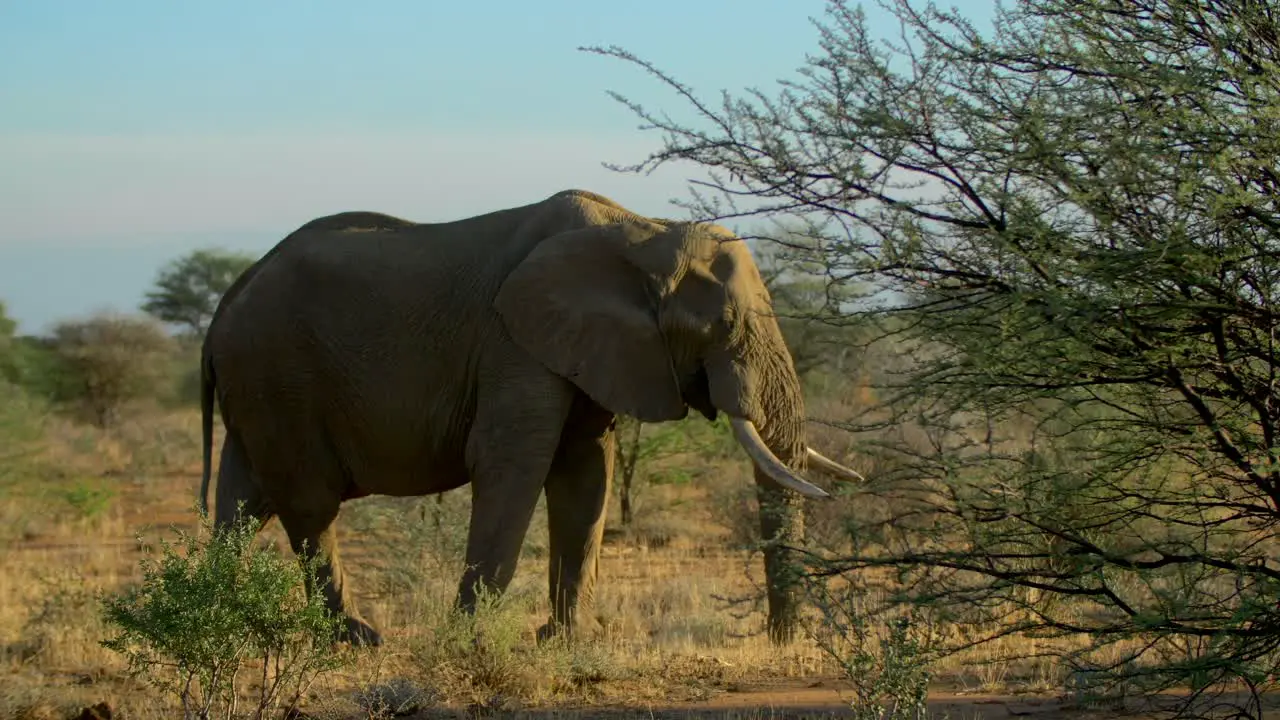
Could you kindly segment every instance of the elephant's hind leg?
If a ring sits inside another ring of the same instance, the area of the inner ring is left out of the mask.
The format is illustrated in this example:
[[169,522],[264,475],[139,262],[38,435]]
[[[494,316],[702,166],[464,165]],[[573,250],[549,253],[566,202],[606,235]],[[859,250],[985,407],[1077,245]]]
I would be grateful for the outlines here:
[[[354,644],[380,644],[380,638],[377,632],[357,616],[344,588],[333,521],[338,513],[339,501],[323,497],[323,493],[305,500],[294,494],[284,504],[281,519],[295,553],[302,557],[313,557],[321,553],[324,558],[318,569],[318,580],[323,590],[327,608],[345,617],[345,639]],[[226,527],[245,518],[254,518],[265,524],[277,513],[249,465],[244,446],[230,433],[223,446],[217,486],[214,519],[214,528]],[[307,593],[314,593],[317,589],[308,584]]]
[[[339,499],[335,496],[331,506],[313,506],[305,509],[295,507],[281,514],[281,521],[289,537],[292,548],[300,556],[312,561],[319,556],[316,579],[328,609],[344,618],[343,640],[355,645],[380,645],[382,641],[379,633],[359,615],[346,585],[339,552],[335,523],[339,507]],[[306,499],[311,506],[318,498],[314,495]],[[313,594],[318,588],[309,585],[308,592]]]
[[228,526],[243,518],[253,518],[265,525],[275,514],[258,478],[254,476],[243,445],[234,433],[229,432],[223,444],[215,489],[215,497],[213,525],[216,529]]
[[269,468],[260,468],[259,472],[268,477],[267,486],[273,489],[271,500],[289,539],[292,548],[302,559],[317,560],[315,582],[308,581],[307,594],[322,592],[325,604],[330,611],[344,618],[344,628],[339,639],[355,645],[381,645],[381,638],[378,632],[360,616],[347,587],[340,557],[335,523],[347,483],[338,460],[323,442],[299,443],[297,454],[271,456],[277,463]]

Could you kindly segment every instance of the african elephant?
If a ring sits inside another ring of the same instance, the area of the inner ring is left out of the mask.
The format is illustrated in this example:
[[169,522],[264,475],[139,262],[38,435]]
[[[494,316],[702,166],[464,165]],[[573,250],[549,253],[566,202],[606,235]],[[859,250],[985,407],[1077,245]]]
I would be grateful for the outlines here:
[[[473,506],[457,605],[472,612],[479,584],[499,592],[509,585],[539,494],[545,492],[549,519],[551,619],[540,632],[571,631],[590,615],[612,470],[615,413],[653,422],[683,418],[691,406],[710,419],[727,412],[738,440],[754,462],[761,492],[822,497],[827,494],[796,475],[811,461],[848,480],[860,476],[805,447],[803,401],[790,357],[770,308],[770,298],[745,243],[717,225],[652,220],[586,191],[563,191],[537,203],[452,222],[419,224],[372,212],[342,213],[313,220],[287,236],[245,273],[222,299],[202,348],[203,475],[199,501],[206,512],[211,469],[214,393],[225,430],[216,492],[215,527],[234,521],[237,507],[264,521],[278,515],[295,552],[321,555],[321,590],[329,607],[345,618],[345,640],[380,644],[379,634],[359,616],[344,580],[334,525],[342,501],[374,494],[417,497],[472,484]],[[777,534],[785,517],[761,520],[766,538]],[[771,594],[770,621],[789,596]]]

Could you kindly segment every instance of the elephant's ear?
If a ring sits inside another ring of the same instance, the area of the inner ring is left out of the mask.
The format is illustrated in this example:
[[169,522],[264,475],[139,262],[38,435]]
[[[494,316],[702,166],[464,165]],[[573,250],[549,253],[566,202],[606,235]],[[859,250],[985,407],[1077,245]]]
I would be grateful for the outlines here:
[[647,275],[628,259],[632,248],[642,244],[654,231],[642,226],[625,223],[560,233],[541,242],[503,282],[494,304],[513,340],[554,372],[568,379],[604,408],[652,423],[682,418],[687,414],[664,339],[660,331]]

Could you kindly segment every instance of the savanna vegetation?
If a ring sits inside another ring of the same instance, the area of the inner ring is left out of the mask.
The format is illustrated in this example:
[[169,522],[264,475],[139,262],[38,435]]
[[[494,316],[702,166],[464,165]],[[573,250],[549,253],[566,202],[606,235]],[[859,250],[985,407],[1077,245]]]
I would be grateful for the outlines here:
[[[765,638],[759,531],[749,467],[724,427],[698,419],[656,426],[623,419],[598,606],[604,634],[587,642],[534,644],[533,631],[545,618],[545,516],[536,516],[512,590],[467,619],[449,613],[465,540],[467,490],[421,499],[368,498],[348,503],[340,519],[362,605],[387,632],[387,646],[355,652],[318,643],[327,619],[295,591],[303,569],[236,536],[212,537],[192,510],[199,466],[194,349],[217,298],[250,259],[207,250],[166,266],[139,316],[99,316],[62,322],[47,337],[18,336],[0,312],[0,717],[58,717],[106,698],[123,717],[181,717],[230,708],[258,717],[299,703],[313,717],[381,717],[429,713],[670,711],[718,699],[720,717],[770,716],[724,700],[763,687],[806,689],[801,700],[758,694],[756,704],[826,704],[859,718],[941,718],[937,698],[972,692],[1060,697],[1054,716],[1111,716],[1123,709],[1184,716],[1265,717],[1280,665],[1280,566],[1276,559],[1280,496],[1280,395],[1275,341],[1280,264],[1280,22],[1269,5],[1249,0],[1017,0],[984,33],[953,13],[890,0],[903,32],[888,46],[873,38],[858,7],[832,1],[807,66],[779,89],[710,100],[623,48],[590,49],[646,70],[675,93],[674,107],[658,112],[620,98],[662,135],[662,148],[630,171],[674,163],[701,170],[686,209],[752,236],[806,390],[813,442],[869,477],[866,485],[833,487],[835,501],[807,504],[804,543],[787,550],[806,598],[803,637],[779,649]],[[214,615],[183,613],[180,597],[225,598]],[[950,717],[1002,717],[1008,707],[954,705]],[[288,547],[274,525],[262,541]]]

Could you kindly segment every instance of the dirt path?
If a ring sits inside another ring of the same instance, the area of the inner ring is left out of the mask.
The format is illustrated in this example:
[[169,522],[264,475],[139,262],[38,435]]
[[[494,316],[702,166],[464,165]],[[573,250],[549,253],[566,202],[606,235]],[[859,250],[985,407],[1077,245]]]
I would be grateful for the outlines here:
[[[651,709],[655,718],[817,718],[850,717],[848,684],[836,679],[807,679],[791,681],[746,683],[706,701],[674,704],[667,707]],[[1013,718],[1026,718],[1030,720],[1099,720],[1116,717],[1125,709],[1129,720],[1143,720],[1157,715],[1142,712],[1172,707],[1184,698],[1165,695],[1149,698],[1130,698],[1122,707],[1118,704],[1081,705],[1068,698],[1058,696],[1025,694],[1011,695],[942,691],[931,693],[927,703],[932,717],[954,720],[1005,720]],[[1264,698],[1263,718],[1280,719],[1280,697],[1268,696]],[[1243,703],[1242,695],[1231,700]]]
[[[473,717],[518,718],[529,720],[559,720],[595,718],[610,720],[687,720],[693,718],[709,720],[790,719],[849,718],[848,693],[841,693],[840,683],[833,680],[800,680],[789,682],[744,684],[738,688],[705,701],[647,706],[604,707],[469,713]],[[1075,707],[1059,699],[1048,697],[976,694],[968,695],[941,693],[930,697],[928,703],[931,716],[951,720],[1005,720],[1016,718],[1035,720],[1097,720],[1114,717],[1114,711],[1103,709],[1091,711]],[[421,720],[460,716],[457,710],[423,712],[411,717]]]
[[[589,717],[610,720],[738,720],[777,719],[812,720],[850,717],[848,685],[835,678],[744,683],[704,701],[606,707],[596,706],[583,708],[461,713],[457,710],[434,710],[411,716],[419,720],[461,717],[520,718],[526,720],[584,720]],[[1081,706],[1066,698],[1032,694],[1010,695],[942,691],[933,693],[928,698],[929,717],[951,720],[1010,720],[1016,718],[1031,720],[1107,720],[1120,716],[1123,711],[1119,705]],[[1152,700],[1132,699],[1126,703],[1126,720],[1149,720],[1158,716],[1150,712],[1158,707],[1171,708],[1176,699],[1171,696],[1161,696]],[[1274,720],[1280,719],[1280,698],[1268,697],[1262,717]]]
[[[739,717],[808,718],[849,717],[849,694],[847,684],[835,679],[809,679],[789,681],[744,683],[707,701],[675,704],[655,711],[655,717]],[[933,693],[928,702],[931,711],[938,717],[946,717],[952,720],[1001,720],[1007,718],[1033,718],[1037,720],[1078,719],[1090,717],[1054,698],[1047,697],[981,694]]]

